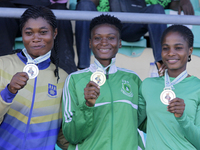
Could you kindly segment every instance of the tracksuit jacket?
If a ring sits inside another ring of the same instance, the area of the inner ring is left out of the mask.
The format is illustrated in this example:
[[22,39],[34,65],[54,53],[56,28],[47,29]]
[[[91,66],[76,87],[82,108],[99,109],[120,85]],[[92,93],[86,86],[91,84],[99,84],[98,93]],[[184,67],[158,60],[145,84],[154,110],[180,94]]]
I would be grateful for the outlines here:
[[61,69],[59,69],[59,74],[60,78],[57,84],[57,77],[54,76],[55,65],[50,62],[50,59],[47,60],[38,64],[39,72],[38,76],[34,79],[29,79],[26,85],[23,89],[19,90],[17,94],[13,94],[8,90],[7,86],[10,82],[14,74],[18,72],[22,72],[25,65],[27,61],[26,57],[21,53],[16,54],[4,56],[0,57],[0,149],[3,150],[54,150],[57,138],[57,136],[61,126],[62,117],[61,112],[61,95],[64,83],[64,82],[68,74]]
[[63,113],[63,133],[66,138],[70,143],[68,150],[136,150],[138,149],[138,133],[137,129],[138,123],[137,115],[138,103],[138,91],[141,81],[139,77],[132,71],[120,68],[117,68],[114,63],[110,68],[108,72],[104,72],[107,78],[105,83],[100,88],[100,95],[97,100],[94,107],[89,107],[85,104],[86,100],[84,98],[84,89],[90,80],[92,73],[96,71],[98,67],[94,64],[91,64],[89,68],[73,73],[66,78],[65,85],[63,91],[63,103],[62,107]]

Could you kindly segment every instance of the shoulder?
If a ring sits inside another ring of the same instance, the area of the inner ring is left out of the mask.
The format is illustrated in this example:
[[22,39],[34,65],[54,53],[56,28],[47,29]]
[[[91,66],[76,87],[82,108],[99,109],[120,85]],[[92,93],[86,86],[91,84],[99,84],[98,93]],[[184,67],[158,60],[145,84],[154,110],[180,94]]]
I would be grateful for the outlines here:
[[15,59],[19,60],[18,56],[16,55],[18,54],[12,54],[10,55],[1,56],[0,59],[2,61],[17,60]]
[[148,77],[143,80],[142,84],[145,85],[145,84],[150,85],[163,84],[164,82],[164,77],[163,76],[161,77]]
[[0,59],[0,65],[1,63],[0,68],[5,68],[3,67],[7,68],[10,67],[8,68],[13,67],[15,66],[13,65],[19,65],[19,64],[21,61],[17,55],[18,54],[11,54],[13,55],[9,55],[1,56]]
[[138,74],[135,72],[134,71],[123,68],[116,67],[118,68],[116,69],[122,73],[129,75],[134,76],[139,78]]
[[89,68],[87,68],[85,69],[76,71],[68,75],[67,80],[69,80],[73,79],[77,81],[78,81],[83,78],[88,78],[86,77],[91,75],[91,70],[90,72]]

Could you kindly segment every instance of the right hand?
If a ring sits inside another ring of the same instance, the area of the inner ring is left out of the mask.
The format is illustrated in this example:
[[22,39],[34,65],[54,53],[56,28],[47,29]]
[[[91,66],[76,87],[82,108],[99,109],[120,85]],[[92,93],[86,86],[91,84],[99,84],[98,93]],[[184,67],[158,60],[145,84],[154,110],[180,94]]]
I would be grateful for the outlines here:
[[9,85],[8,84],[8,89],[11,93],[16,94],[18,90],[22,89],[26,84],[29,78],[27,73],[23,72],[19,72],[17,73],[13,76]]
[[158,70],[159,77],[160,76],[164,76],[165,71],[167,68],[167,66],[163,63],[156,62]]
[[179,13],[180,15],[182,10],[184,13],[184,15],[194,15],[194,10],[191,2],[189,1],[191,0],[180,0],[179,5],[178,15]]
[[93,107],[95,104],[97,98],[99,97],[100,93],[100,88],[95,82],[91,81],[86,85],[86,88],[84,90],[84,94],[86,102],[86,105],[90,107]]

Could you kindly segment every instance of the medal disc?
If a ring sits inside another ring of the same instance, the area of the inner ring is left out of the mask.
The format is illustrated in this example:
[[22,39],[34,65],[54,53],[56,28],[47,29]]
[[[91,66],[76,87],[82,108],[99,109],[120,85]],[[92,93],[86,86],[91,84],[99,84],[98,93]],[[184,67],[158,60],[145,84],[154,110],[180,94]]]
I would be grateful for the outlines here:
[[103,72],[97,71],[99,72],[94,72],[91,76],[90,80],[94,82],[100,86],[102,86],[105,82],[106,81],[106,77]]
[[38,67],[34,64],[28,64],[24,67],[23,72],[26,72],[28,74],[29,78],[30,79],[34,79],[36,76],[37,78],[37,76],[39,72],[39,71]]
[[170,101],[176,97],[175,93],[171,90],[164,90],[160,95],[160,99],[163,104],[168,105],[169,105],[169,101]]

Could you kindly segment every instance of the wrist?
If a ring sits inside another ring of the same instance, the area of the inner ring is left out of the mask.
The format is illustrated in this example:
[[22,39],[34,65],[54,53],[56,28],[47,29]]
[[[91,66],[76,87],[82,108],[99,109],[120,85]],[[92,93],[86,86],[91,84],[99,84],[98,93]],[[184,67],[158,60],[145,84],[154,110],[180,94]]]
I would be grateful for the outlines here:
[[85,103],[88,107],[92,107],[95,106],[89,103],[88,102],[87,100]]

